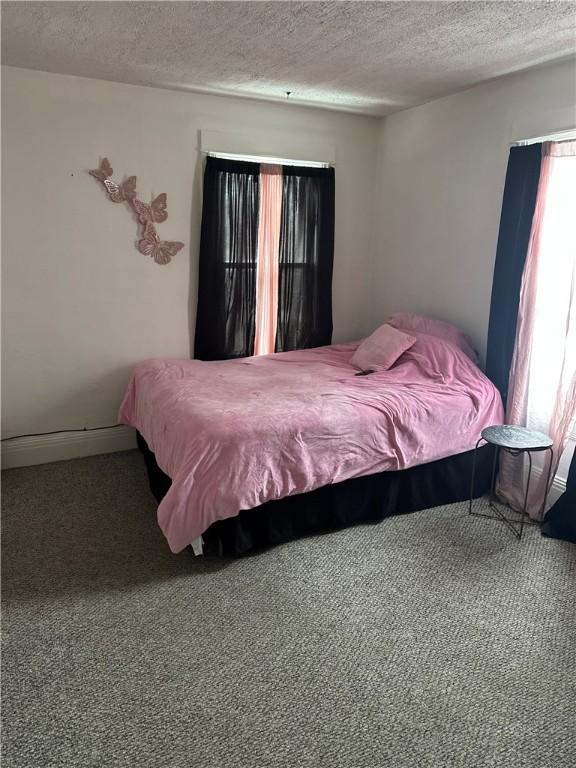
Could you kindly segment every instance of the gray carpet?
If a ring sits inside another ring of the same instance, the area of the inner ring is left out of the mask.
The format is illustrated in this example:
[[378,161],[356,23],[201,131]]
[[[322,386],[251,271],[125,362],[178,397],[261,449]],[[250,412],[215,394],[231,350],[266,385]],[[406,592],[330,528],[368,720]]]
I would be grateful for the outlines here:
[[84,767],[315,768],[574,768],[576,755],[575,606],[576,546],[544,539],[531,526],[521,544],[500,523],[466,516],[460,504],[295,542],[250,558],[225,562],[170,554],[156,524],[140,456],[132,452],[4,472],[3,482],[3,764],[4,768]]

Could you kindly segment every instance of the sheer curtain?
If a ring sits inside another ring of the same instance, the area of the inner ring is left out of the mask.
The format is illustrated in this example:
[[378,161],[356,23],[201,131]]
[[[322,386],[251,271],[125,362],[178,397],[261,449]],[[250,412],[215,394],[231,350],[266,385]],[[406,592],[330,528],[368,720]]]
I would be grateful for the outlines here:
[[254,355],[269,354],[274,352],[277,327],[278,303],[278,253],[280,232],[282,201],[282,184],[283,174],[281,165],[268,165],[262,164],[260,182],[260,205],[258,239],[256,305]]
[[[552,437],[554,445],[551,478],[556,473],[559,459],[566,445],[576,414],[576,217],[574,207],[576,196],[576,141],[543,143],[539,186],[530,239],[523,275],[515,347],[510,375],[506,421],[544,431]],[[526,468],[519,459],[502,454],[498,491],[514,508],[522,508],[526,477]],[[541,517],[548,467],[541,461],[535,464],[540,471],[533,478],[528,499],[528,512],[535,520]]]
[[279,294],[277,331],[275,348],[278,352],[331,344],[332,330],[332,284],[335,208],[335,176],[333,168],[314,168],[294,166],[284,166],[281,227],[279,249]]
[[197,359],[214,360],[248,356],[252,354],[254,346],[259,203],[260,197],[260,164],[207,157],[205,168],[199,267],[198,302],[195,337],[194,355]]

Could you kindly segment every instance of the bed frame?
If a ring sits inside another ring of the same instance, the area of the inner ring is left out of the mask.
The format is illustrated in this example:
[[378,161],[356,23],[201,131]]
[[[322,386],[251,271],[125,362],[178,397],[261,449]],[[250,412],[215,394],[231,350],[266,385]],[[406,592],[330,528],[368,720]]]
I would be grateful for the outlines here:
[[[242,511],[235,517],[213,523],[202,536],[205,553],[226,557],[236,557],[309,535],[343,528],[362,523],[376,523],[389,516],[407,513],[469,499],[473,455],[475,451],[470,451],[404,470],[390,471],[352,479],[330,485],[308,492],[265,503],[253,509]],[[155,457],[141,435],[137,433],[138,446],[143,454],[148,474],[150,488],[157,501],[161,501],[171,485],[171,479],[158,467]],[[492,447],[488,445],[478,450],[476,468],[475,493],[480,497],[490,488]]]

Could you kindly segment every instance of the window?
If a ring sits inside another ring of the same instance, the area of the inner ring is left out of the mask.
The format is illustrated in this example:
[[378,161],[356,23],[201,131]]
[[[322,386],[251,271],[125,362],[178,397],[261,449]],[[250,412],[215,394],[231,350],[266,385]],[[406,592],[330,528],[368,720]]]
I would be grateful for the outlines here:
[[[522,424],[549,434],[553,440],[555,456],[551,464],[552,478],[556,474],[561,453],[574,429],[576,413],[576,218],[573,210],[576,187],[576,141],[544,142],[535,206],[526,260],[523,272],[513,363],[511,375],[507,417],[510,423]],[[501,475],[505,475],[504,486],[507,498],[515,502],[525,485],[522,477],[513,477],[509,462],[503,460]],[[546,490],[541,479],[529,496],[528,506],[535,515]],[[543,477],[548,475],[548,463],[544,468],[541,456],[534,460]],[[566,458],[560,470],[567,471]]]
[[329,167],[287,165],[249,162],[226,158],[208,157],[205,171],[195,348],[195,356],[201,359],[225,359],[330,344],[332,330],[331,286],[334,237],[334,169]]

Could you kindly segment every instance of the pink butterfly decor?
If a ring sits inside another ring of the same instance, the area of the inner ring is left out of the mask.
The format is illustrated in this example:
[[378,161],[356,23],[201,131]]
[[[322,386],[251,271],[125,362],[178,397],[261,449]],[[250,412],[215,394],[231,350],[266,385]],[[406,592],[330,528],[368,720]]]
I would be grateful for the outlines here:
[[113,170],[107,158],[101,160],[99,168],[90,170],[89,174],[103,184],[111,201],[115,203],[124,202],[128,203],[137,216],[139,221],[144,227],[142,238],[138,241],[138,250],[143,254],[152,257],[155,262],[162,265],[168,264],[171,260],[184,246],[183,242],[161,240],[156,231],[154,224],[164,222],[168,218],[166,193],[161,193],[148,204],[138,199],[136,188],[136,176],[130,176],[119,184],[115,183],[111,178]]
[[136,198],[132,199],[132,205],[137,214],[140,221],[143,225],[149,222],[163,223],[167,218],[168,214],[166,209],[167,205],[167,197],[166,193],[160,193],[149,205],[144,203]]
[[106,179],[110,178],[113,174],[113,170],[107,158],[105,158],[101,161],[99,169],[89,170],[90,174],[101,182],[104,183]]
[[106,187],[109,197],[112,202],[118,203],[126,201],[130,202],[136,197],[136,176],[131,176],[119,184],[115,183],[109,179],[105,179],[103,183]]
[[138,250],[144,255],[152,257],[157,264],[168,264],[175,255],[184,247],[184,243],[176,241],[162,241],[157,234],[153,223],[148,221],[145,226],[143,236],[138,243]]

